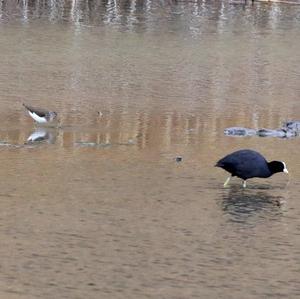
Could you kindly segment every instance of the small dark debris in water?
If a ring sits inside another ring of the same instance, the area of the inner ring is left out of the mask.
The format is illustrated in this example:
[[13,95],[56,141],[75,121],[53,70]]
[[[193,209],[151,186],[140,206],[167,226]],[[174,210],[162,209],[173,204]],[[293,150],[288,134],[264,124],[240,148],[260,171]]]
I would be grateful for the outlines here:
[[181,163],[183,159],[182,156],[177,156],[175,159],[175,161],[179,163],[180,161]]

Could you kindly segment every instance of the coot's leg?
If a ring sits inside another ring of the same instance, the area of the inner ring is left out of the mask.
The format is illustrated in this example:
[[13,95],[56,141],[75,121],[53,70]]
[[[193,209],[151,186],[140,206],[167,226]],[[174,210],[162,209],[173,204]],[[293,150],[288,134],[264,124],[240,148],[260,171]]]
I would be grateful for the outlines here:
[[243,183],[243,188],[247,188],[246,187],[247,183],[246,185],[246,180],[244,180]]
[[229,176],[224,183],[224,187],[226,187],[228,184],[231,178],[231,176]]

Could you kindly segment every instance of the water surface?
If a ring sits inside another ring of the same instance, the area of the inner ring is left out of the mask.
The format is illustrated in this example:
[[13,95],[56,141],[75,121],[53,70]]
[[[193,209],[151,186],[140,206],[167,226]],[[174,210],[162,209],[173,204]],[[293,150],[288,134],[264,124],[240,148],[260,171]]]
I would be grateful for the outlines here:
[[[295,298],[300,296],[299,266],[300,172],[299,152],[300,138],[286,139],[250,137],[237,139],[223,135],[225,127],[279,128],[285,120],[300,119],[299,54],[300,45],[299,6],[257,3],[253,4],[156,1],[5,1],[0,6],[0,142],[1,163],[0,220],[1,245],[0,298],[273,298]],[[242,189],[240,180],[234,178],[229,188],[223,189],[226,172],[212,167],[219,158],[239,148],[254,148],[270,159],[285,160],[291,175],[278,174],[270,179],[249,181],[247,190]],[[62,128],[37,129],[22,107],[22,102],[58,111]],[[47,138],[44,142],[28,142],[37,135]],[[175,156],[182,156],[182,163],[175,162]]]

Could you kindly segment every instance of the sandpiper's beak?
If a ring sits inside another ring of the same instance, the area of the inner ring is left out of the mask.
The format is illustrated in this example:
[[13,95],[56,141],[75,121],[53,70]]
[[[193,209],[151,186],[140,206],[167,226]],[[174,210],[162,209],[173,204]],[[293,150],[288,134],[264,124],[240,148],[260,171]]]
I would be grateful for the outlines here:
[[288,168],[284,168],[283,172],[287,174],[289,173],[287,169]]

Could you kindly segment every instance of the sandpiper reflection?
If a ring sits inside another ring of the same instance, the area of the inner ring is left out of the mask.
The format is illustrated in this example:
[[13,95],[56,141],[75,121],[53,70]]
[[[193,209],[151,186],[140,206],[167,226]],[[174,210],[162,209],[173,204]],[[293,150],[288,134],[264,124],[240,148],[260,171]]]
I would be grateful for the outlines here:
[[45,142],[52,144],[53,144],[57,141],[56,140],[58,133],[58,131],[52,128],[40,127],[30,134],[30,135],[27,139],[26,144],[40,143]]

